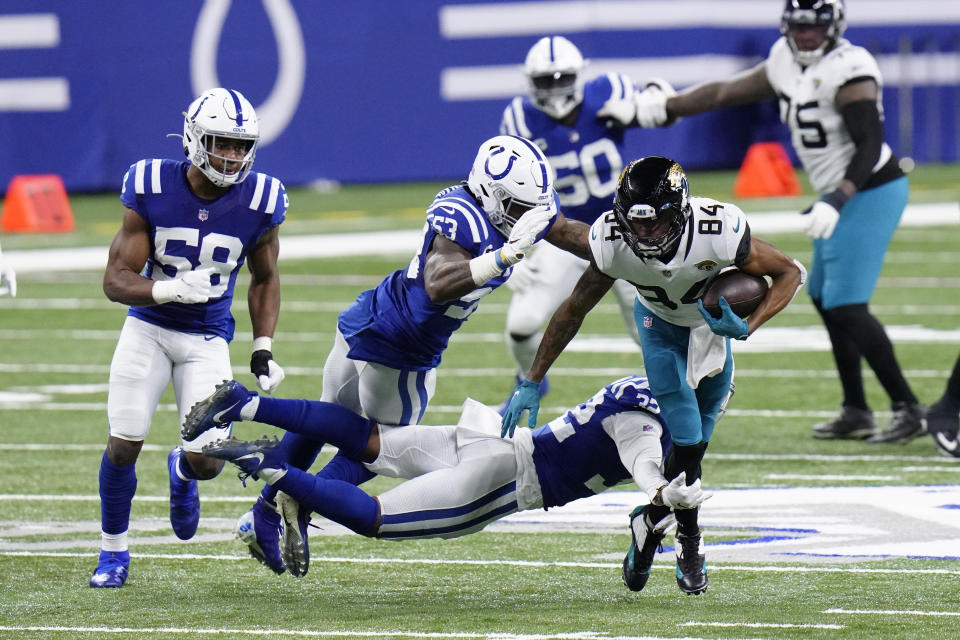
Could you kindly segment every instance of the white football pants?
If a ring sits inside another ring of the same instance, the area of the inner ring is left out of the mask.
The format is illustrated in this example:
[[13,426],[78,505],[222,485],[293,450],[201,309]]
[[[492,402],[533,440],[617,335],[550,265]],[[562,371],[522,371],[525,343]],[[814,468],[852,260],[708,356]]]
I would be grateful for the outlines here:
[[[143,441],[149,432],[152,419],[162,394],[172,379],[178,414],[176,426],[178,432],[189,409],[197,402],[212,394],[217,383],[233,378],[227,341],[218,336],[185,333],[166,329],[127,315],[116,347],[110,369],[107,408],[110,435],[128,441]],[[212,429],[190,442],[180,441],[186,451],[199,452],[204,444],[229,436],[232,426],[219,429]]]

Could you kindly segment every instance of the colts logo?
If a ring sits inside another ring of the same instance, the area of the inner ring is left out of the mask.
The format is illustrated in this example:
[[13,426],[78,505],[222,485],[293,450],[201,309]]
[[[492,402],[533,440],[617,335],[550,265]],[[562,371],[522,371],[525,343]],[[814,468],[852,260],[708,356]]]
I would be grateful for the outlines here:
[[209,211],[206,209],[201,208],[198,212],[198,219],[201,221],[205,221],[208,219],[209,215]]
[[484,165],[484,169],[488,176],[495,180],[500,180],[509,174],[517,158],[517,157],[511,154],[505,169],[502,173],[496,174],[490,169],[490,161],[497,155],[506,151],[506,149],[501,146],[495,151],[491,152]]

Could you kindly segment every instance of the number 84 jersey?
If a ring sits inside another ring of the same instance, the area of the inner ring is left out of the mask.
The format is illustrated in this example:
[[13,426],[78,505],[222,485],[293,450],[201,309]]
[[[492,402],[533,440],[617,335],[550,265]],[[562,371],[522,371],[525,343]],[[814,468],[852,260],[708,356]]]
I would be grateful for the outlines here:
[[697,301],[708,282],[724,268],[745,261],[750,251],[750,233],[745,214],[735,205],[701,197],[691,197],[690,204],[692,211],[682,234],[676,254],[670,261],[665,263],[656,258],[643,259],[637,256],[624,241],[611,211],[601,217],[590,227],[589,244],[593,262],[601,272],[611,277],[626,280],[636,287],[640,304],[657,316],[673,324],[690,327],[702,324],[703,319],[697,307]]

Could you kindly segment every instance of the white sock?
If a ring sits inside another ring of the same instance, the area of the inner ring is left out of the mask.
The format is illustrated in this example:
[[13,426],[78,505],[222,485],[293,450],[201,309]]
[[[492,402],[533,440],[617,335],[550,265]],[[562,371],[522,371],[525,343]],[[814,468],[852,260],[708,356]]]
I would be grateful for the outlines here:
[[119,534],[108,534],[104,532],[101,532],[101,548],[103,551],[116,552],[128,551],[128,547],[127,530]]

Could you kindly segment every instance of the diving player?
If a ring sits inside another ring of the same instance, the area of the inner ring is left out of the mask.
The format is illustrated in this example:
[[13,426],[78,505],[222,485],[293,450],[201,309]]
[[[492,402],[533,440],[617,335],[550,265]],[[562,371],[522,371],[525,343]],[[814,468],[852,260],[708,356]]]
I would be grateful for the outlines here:
[[457,426],[387,426],[330,403],[258,397],[231,379],[218,386],[218,394],[193,408],[187,418],[185,438],[233,420],[252,419],[337,445],[350,459],[361,460],[373,474],[410,479],[374,498],[351,484],[312,475],[285,464],[270,440],[249,442],[230,439],[205,446],[204,454],[233,461],[246,474],[266,481],[307,508],[366,536],[398,540],[436,537],[453,538],[479,531],[492,522],[518,511],[559,506],[633,479],[663,513],[649,534],[631,518],[633,541],[624,565],[624,581],[636,592],[646,583],[654,556],[676,513],[695,508],[707,497],[697,480],[688,485],[683,472],[669,483],[660,471],[663,452],[671,443],[657,403],[644,377],[629,376],[608,384],[589,399],[535,431],[520,429],[511,440],[499,438],[499,414],[468,397]]
[[[609,208],[623,162],[625,129],[637,125],[635,99],[637,92],[634,82],[622,73],[607,73],[584,83],[583,74],[586,62],[577,47],[561,35],[541,38],[528,52],[524,66],[530,89],[529,96],[516,96],[505,109],[500,127],[501,133],[519,135],[532,140],[544,152],[557,174],[555,185],[560,206],[566,217],[591,224]],[[531,365],[542,335],[541,329],[560,303],[566,298],[588,263],[575,255],[541,243],[527,260],[517,266],[507,285],[512,292],[506,320],[506,342],[517,367],[518,377]],[[625,323],[635,341],[639,340],[633,320],[634,289],[625,281],[617,281],[613,287]],[[549,384],[546,378],[541,383],[541,396],[547,392]]]
[[[532,245],[542,238],[564,249],[583,251],[579,238],[585,234],[586,224],[567,220],[557,208],[552,171],[544,154],[530,141],[520,137],[500,135],[481,143],[466,182],[443,189],[427,209],[421,244],[407,267],[389,275],[375,288],[362,292],[353,304],[339,315],[335,342],[324,366],[322,400],[337,403],[382,425],[418,424],[434,392],[437,366],[452,334],[464,324],[485,297],[502,284]],[[254,557],[279,573],[284,570],[278,542],[279,527],[272,524],[276,506],[283,506],[283,544],[298,561],[288,569],[300,576],[309,564],[306,529],[310,511],[297,512],[293,500],[274,506],[275,489],[266,487],[254,507],[241,517],[236,529]],[[281,442],[281,452],[290,466],[307,470],[324,444],[299,434],[287,433]],[[372,476],[357,463],[338,455],[321,471],[322,475],[359,484]]]
[[[727,80],[703,83],[671,97],[660,82],[638,96],[638,116],[643,126],[661,126],[678,117],[738,104],[779,99],[781,120],[789,126],[795,150],[820,198],[804,212],[807,235],[814,239],[808,291],[828,331],[843,393],[841,414],[812,428],[812,436],[823,439],[853,438],[875,443],[908,441],[922,432],[923,409],[904,377],[885,329],[868,308],[891,239],[908,200],[908,182],[884,137],[882,118],[882,79],[877,63],[868,51],[842,38],[846,24],[843,0],[786,0],[778,39],[764,62]],[[864,392],[860,360],[865,359],[890,398],[893,414],[884,431],[878,430]]]
[[[529,409],[529,426],[535,426],[539,405],[538,386],[544,375],[581,326],[583,319],[618,278],[631,282],[637,292],[635,316],[651,392],[657,400],[674,443],[664,462],[664,476],[671,481],[684,471],[688,483],[701,477],[701,462],[719,414],[731,390],[734,366],[728,339],[745,340],[758,327],[788,304],[803,281],[803,267],[768,243],[752,237],[745,215],[736,205],[690,195],[686,176],[679,164],[668,158],[652,156],[630,162],[621,174],[612,211],[596,221],[589,230],[590,264],[571,294],[553,315],[531,368],[517,388],[503,417],[503,434],[512,434],[522,412]],[[764,300],[745,322],[721,298],[722,318],[714,319],[703,307],[699,299],[707,284],[723,269],[733,265],[752,275],[769,276],[772,282]],[[697,595],[708,588],[704,557],[700,552],[701,538],[695,509],[677,513],[677,583],[684,592]],[[650,533],[666,511],[653,506],[638,515]]]
[[[279,179],[251,171],[259,140],[259,122],[252,106],[238,91],[217,87],[201,94],[184,113],[183,150],[188,160],[143,159],[131,166],[124,178],[120,199],[126,208],[121,226],[111,245],[102,288],[109,299],[130,306],[111,362],[108,397],[109,439],[100,465],[101,551],[90,587],[122,587],[128,575],[130,561],[127,534],[131,504],[137,485],[135,465],[161,395],[172,380],[181,423],[189,408],[232,373],[228,345],[236,325],[230,311],[237,275],[246,260],[251,276],[247,299],[254,337],[251,369],[261,389],[270,393],[279,383],[284,373],[272,358],[271,343],[279,312],[278,231],[288,206],[286,191]],[[178,538],[188,540],[196,533],[200,512],[197,480],[216,477],[224,463],[199,453],[204,443],[230,434],[228,423],[203,438],[175,447],[168,456],[171,525]]]

